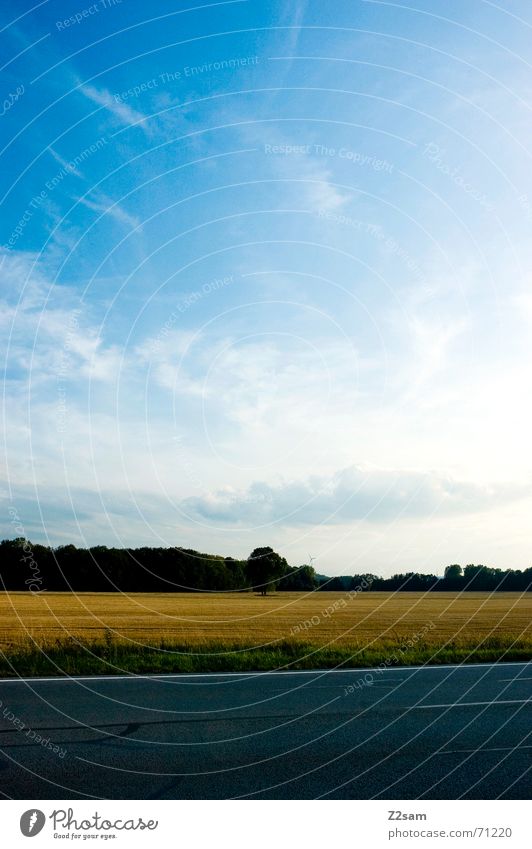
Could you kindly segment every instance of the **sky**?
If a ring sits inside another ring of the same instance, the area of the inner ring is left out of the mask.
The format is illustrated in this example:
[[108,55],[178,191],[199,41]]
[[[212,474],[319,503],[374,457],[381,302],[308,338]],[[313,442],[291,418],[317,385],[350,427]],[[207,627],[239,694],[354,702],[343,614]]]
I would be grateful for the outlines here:
[[231,0],[212,3],[123,0],[7,2],[0,12],[1,67],[0,280],[3,379],[2,537],[22,536],[52,545],[177,546],[245,558],[256,546],[271,545],[294,566],[310,561],[324,574],[437,572],[453,562],[516,568],[530,567],[532,372],[531,4],[524,2],[412,0],[412,4],[358,0]]

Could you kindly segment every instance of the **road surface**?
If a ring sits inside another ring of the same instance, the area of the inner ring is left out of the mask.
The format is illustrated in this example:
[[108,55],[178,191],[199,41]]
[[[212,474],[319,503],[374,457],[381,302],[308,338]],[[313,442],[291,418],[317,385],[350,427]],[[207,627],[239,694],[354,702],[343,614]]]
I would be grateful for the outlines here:
[[0,792],[9,799],[133,798],[148,799],[250,798],[254,799],[365,798],[398,799],[526,799],[532,791],[532,662],[469,666],[211,675],[0,680]]

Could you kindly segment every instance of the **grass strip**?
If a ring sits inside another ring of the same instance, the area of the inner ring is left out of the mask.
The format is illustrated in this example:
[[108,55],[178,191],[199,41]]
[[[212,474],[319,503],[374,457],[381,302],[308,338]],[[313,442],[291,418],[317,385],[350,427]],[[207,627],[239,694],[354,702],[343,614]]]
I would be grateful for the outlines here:
[[499,636],[488,638],[479,643],[451,641],[446,645],[419,643],[412,648],[405,647],[400,641],[386,641],[369,647],[362,644],[321,646],[295,641],[281,641],[273,646],[257,647],[218,643],[194,644],[175,644],[162,640],[157,644],[139,647],[130,643],[115,642],[111,639],[85,642],[69,639],[40,647],[32,643],[12,647],[0,652],[0,677],[78,675],[151,674],[213,672],[239,672],[285,670],[308,670],[324,668],[392,668],[396,666],[516,661],[532,660],[532,638],[516,640]]

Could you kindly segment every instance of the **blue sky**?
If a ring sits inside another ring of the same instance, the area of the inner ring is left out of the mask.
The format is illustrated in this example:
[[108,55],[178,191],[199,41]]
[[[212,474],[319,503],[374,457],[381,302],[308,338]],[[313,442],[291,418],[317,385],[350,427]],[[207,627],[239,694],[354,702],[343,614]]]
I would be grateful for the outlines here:
[[314,555],[317,569],[335,575],[370,569],[385,575],[400,570],[440,571],[449,562],[529,567],[532,294],[530,268],[532,223],[530,5],[523,2],[418,2],[413,6],[381,2],[300,2],[142,3],[131,0],[68,4],[46,0],[36,5],[7,1],[2,9],[2,139],[0,259],[4,372],[3,536],[14,536],[9,509],[15,509],[28,538],[53,544],[178,545],[238,556],[269,543],[296,565]]

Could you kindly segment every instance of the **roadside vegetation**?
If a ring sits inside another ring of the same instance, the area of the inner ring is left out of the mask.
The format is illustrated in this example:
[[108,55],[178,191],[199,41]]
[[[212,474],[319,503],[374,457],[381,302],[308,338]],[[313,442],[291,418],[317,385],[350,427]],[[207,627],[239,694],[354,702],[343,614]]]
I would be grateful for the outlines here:
[[218,644],[205,645],[198,652],[198,646],[182,644],[172,645],[163,640],[158,646],[135,646],[104,639],[85,643],[74,639],[58,640],[55,645],[40,649],[30,643],[6,654],[0,654],[0,673],[1,677],[22,676],[98,675],[216,672],[233,672],[318,669],[323,668],[390,668],[394,666],[427,665],[528,660],[532,655],[532,642],[531,638],[514,641],[500,637],[490,637],[477,644],[466,641],[454,640],[439,648],[425,641],[408,648],[402,641],[382,641],[376,646],[319,646],[309,643],[282,641],[273,646],[247,647]]

